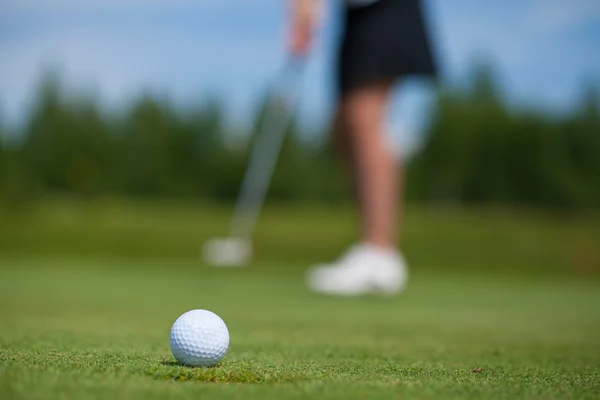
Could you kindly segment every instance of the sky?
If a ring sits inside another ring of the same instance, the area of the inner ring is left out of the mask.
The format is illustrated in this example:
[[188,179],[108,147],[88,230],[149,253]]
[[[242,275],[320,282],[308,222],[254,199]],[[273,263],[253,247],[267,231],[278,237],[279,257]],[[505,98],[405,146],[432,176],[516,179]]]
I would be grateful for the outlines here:
[[[32,95],[39,84],[42,74],[50,68],[59,70],[69,91],[92,90],[107,108],[118,109],[145,90],[167,97],[176,104],[186,106],[215,95],[227,105],[228,121],[234,125],[245,125],[284,59],[285,0],[0,0],[0,111],[5,122],[16,125],[24,119],[33,102]],[[443,81],[452,85],[463,85],[475,60],[492,60],[506,98],[513,104],[526,104],[562,112],[573,108],[585,81],[600,84],[600,0],[424,0]],[[326,19],[302,81],[302,100],[298,111],[300,120],[307,128],[317,130],[329,122],[333,97],[333,57],[339,26],[338,4],[331,0],[327,7]],[[414,78],[398,86],[394,93],[389,124],[391,135],[401,147],[414,146],[426,121],[427,106],[432,98],[431,84]]]

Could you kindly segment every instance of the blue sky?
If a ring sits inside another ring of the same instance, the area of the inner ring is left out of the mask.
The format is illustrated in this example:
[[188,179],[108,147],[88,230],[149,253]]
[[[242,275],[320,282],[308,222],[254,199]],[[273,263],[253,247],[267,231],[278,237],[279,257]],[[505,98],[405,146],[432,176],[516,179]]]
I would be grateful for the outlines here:
[[[78,91],[83,87],[96,92],[107,108],[118,108],[145,88],[162,94],[183,105],[203,100],[208,92],[216,94],[226,102],[232,124],[244,124],[284,56],[283,45],[285,0],[0,0],[0,109],[9,123],[18,123],[30,107],[32,94],[43,71],[51,66],[61,69],[68,88]],[[600,0],[427,0],[425,3],[445,81],[454,84],[463,82],[475,57],[491,58],[496,65],[507,98],[515,104],[526,103],[561,111],[572,107],[585,80],[600,83]],[[330,3],[327,20],[308,68],[300,112],[301,119],[309,127],[319,128],[328,121],[332,96],[332,53],[337,33],[336,2]],[[425,106],[432,96],[427,82],[411,81],[399,87],[395,94],[390,121],[390,130],[401,145],[409,146],[413,143],[423,122]]]

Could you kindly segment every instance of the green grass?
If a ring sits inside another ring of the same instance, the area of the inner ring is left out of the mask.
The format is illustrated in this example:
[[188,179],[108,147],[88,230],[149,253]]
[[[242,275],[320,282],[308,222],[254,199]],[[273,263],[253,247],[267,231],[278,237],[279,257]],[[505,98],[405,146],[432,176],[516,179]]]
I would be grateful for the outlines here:
[[[57,258],[27,258],[10,256],[0,260],[0,398],[76,399],[165,398],[271,399],[426,398],[488,399],[503,398],[599,398],[600,382],[600,282],[568,278],[516,278],[508,274],[487,274],[415,271],[410,289],[400,298],[333,299],[310,295],[302,284],[302,266],[257,264],[244,271],[215,271],[187,260],[178,262]],[[223,316],[231,332],[231,349],[222,363],[214,369],[193,369],[176,365],[168,347],[169,328],[179,314],[193,308],[208,308]]]
[[[305,289],[301,275],[308,264],[333,257],[355,238],[356,222],[349,207],[328,208],[323,206],[267,207],[257,234],[258,263],[245,270],[225,271],[211,269],[198,263],[198,246],[205,238],[226,232],[230,208],[186,203],[142,202],[105,199],[89,203],[58,200],[44,202],[22,210],[0,210],[0,399],[154,399],[172,398],[235,399],[397,399],[600,398],[600,220],[598,215],[556,216],[504,210],[437,210],[410,207],[403,227],[402,246],[413,268],[409,290],[398,298],[333,299],[314,296]],[[218,368],[192,369],[177,365],[168,348],[169,327],[180,314],[194,308],[212,309],[224,318],[231,332],[231,349]]]
[[[98,257],[155,258],[185,260],[197,259],[199,244],[209,237],[227,234],[232,207],[181,202],[131,201],[119,199],[102,199],[89,203],[60,199],[43,202],[17,212],[0,208],[0,254],[52,256],[73,255]],[[411,263],[425,269],[506,270],[530,274],[547,273],[594,275],[600,276],[600,214],[565,216],[509,210],[485,210],[435,209],[409,206],[402,229],[402,247]],[[261,218],[256,237],[256,250],[261,261],[275,264],[292,262],[307,264],[334,257],[356,238],[357,227],[353,208],[346,206],[305,205],[287,206],[268,205]]]

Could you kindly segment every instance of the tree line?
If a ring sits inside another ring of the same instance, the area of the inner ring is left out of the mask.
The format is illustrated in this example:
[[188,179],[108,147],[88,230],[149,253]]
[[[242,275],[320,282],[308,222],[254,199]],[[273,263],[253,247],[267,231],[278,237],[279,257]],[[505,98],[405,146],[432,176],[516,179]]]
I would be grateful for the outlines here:
[[[200,198],[221,201],[234,201],[245,170],[250,148],[264,114],[264,107],[257,107],[253,126],[246,132],[227,132],[223,105],[216,101],[207,101],[201,106],[186,110],[178,109],[168,102],[151,95],[142,95],[120,112],[109,112],[101,108],[94,97],[67,95],[56,75],[50,75],[41,86],[36,97],[36,103],[20,130],[9,135],[16,140],[0,141],[0,201],[16,204],[24,203],[49,193],[66,193],[89,199],[109,195]],[[500,204],[561,209],[579,209],[600,208],[600,96],[594,86],[584,87],[578,107],[564,115],[555,115],[548,111],[529,109],[512,110],[504,100],[489,68],[474,69],[468,86],[440,89],[431,111],[431,118],[421,147],[406,165],[407,200],[417,202],[449,202],[465,204]],[[269,193],[270,199],[281,201],[306,201],[339,202],[348,199],[346,180],[327,139],[317,144],[307,140],[299,125],[292,122]]]

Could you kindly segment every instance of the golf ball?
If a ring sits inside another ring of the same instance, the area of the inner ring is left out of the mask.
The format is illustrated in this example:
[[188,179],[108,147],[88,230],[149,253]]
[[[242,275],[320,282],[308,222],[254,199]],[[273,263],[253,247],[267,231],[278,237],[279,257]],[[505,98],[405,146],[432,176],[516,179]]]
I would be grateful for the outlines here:
[[228,350],[229,342],[229,333],[227,327],[222,319],[217,315],[210,311],[204,310],[193,310],[183,314],[176,320],[171,329],[170,338],[170,344],[173,355],[182,364],[195,367],[210,367],[216,365],[224,356]]

